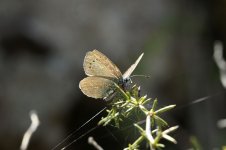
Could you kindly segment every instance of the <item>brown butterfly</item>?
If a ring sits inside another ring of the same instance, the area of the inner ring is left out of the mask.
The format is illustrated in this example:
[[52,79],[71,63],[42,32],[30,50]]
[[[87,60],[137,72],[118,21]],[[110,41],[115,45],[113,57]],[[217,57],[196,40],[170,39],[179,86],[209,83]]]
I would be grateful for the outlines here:
[[83,66],[85,73],[88,77],[87,77],[80,81],[79,86],[79,87],[83,93],[89,97],[96,98],[106,98],[113,94],[116,88],[115,84],[122,86],[123,86],[129,82],[127,81],[131,81],[130,76],[140,61],[143,56],[143,52],[136,61],[123,75],[115,64],[103,54],[97,50],[93,50],[86,53],[84,60]]

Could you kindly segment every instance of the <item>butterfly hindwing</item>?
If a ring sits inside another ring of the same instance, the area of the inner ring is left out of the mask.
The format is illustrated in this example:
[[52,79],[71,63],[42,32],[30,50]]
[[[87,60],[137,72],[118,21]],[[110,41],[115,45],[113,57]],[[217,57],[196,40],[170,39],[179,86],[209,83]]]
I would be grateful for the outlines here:
[[79,86],[82,92],[89,97],[98,98],[103,98],[107,97],[113,93],[116,87],[114,81],[111,80],[106,78],[94,76],[90,76],[92,77],[87,77],[80,81]]

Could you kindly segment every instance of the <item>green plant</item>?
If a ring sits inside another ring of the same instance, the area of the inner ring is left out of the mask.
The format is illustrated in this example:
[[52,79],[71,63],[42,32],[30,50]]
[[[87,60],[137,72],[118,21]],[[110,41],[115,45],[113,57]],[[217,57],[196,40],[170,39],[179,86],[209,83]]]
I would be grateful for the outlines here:
[[[112,100],[110,107],[107,111],[107,115],[100,120],[98,124],[104,126],[111,124],[117,127],[120,127],[120,124],[127,118],[133,115],[138,115],[142,117],[141,119],[146,121],[145,128],[142,128],[138,123],[134,122],[134,128],[139,131],[140,135],[132,144],[128,144],[128,147],[123,150],[138,150],[140,146],[141,142],[146,141],[149,145],[150,149],[153,150],[163,148],[166,146],[159,141],[163,138],[173,143],[177,143],[175,139],[168,134],[176,130],[178,126],[169,127],[166,121],[159,116],[177,105],[171,105],[167,106],[157,109],[157,104],[158,100],[156,99],[152,100],[146,96],[140,96],[140,88],[135,85],[129,90],[123,90],[119,86],[115,84],[117,88],[117,93]],[[147,109],[146,104],[152,102],[152,107],[149,109]]]

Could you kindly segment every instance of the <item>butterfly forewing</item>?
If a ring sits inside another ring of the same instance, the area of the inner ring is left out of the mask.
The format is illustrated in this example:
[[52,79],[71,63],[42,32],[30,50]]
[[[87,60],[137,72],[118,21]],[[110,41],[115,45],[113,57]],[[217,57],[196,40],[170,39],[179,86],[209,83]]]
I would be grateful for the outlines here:
[[123,79],[127,78],[131,77],[130,76],[133,72],[142,58],[144,53],[142,53],[138,58],[135,63],[131,65],[129,69],[127,69],[127,70],[123,75]]
[[92,76],[91,77],[87,77],[80,81],[79,86],[82,92],[89,97],[96,98],[103,98],[107,97],[113,93],[115,89],[115,85],[114,81],[105,78]]
[[83,64],[84,70],[86,74],[86,75],[91,76],[100,76],[109,77],[117,79],[122,78],[122,75],[120,71],[114,63],[103,54],[97,50],[94,50],[87,53],[84,59],[84,63]]

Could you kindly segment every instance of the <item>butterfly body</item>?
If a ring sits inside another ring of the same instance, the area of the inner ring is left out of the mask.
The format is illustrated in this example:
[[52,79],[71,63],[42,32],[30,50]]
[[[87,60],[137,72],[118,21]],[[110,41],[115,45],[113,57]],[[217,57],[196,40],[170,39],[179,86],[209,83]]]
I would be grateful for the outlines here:
[[123,88],[127,87],[128,85],[131,81],[130,76],[133,71],[134,70],[141,59],[143,55],[143,54],[139,57],[137,61],[122,75],[122,74],[116,65],[109,59],[103,54],[97,50],[95,50],[87,52],[86,57],[85,55],[83,66],[85,73],[88,77],[87,77],[80,81],[79,86],[82,92],[89,97],[96,98],[106,98],[113,94],[116,89],[116,85],[118,85]]

